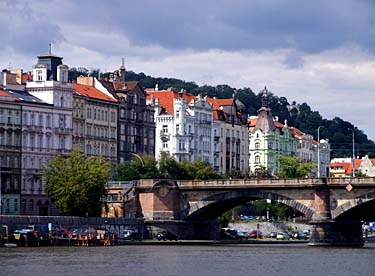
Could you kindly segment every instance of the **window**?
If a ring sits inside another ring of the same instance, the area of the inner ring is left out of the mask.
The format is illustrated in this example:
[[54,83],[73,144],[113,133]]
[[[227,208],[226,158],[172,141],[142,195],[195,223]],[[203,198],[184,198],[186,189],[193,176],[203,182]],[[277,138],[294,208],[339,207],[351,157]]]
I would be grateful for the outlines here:
[[39,116],[39,126],[43,126],[43,116],[41,113]]
[[8,111],[7,125],[8,124],[12,124],[12,111]]
[[41,150],[43,147],[43,137],[44,136],[40,135],[38,137],[38,145]]
[[48,151],[50,148],[51,138],[48,134],[48,136],[46,136],[46,147]]
[[260,156],[255,156],[255,163],[260,163]]
[[63,108],[64,106],[64,98],[62,95],[60,98],[60,107]]
[[42,81],[43,79],[43,71],[41,70],[37,70],[36,75],[37,73],[37,81]]
[[256,143],[255,144],[255,149],[259,150],[260,148],[260,143],[258,142]]
[[111,122],[115,122],[115,112],[111,112]]
[[168,143],[166,142],[163,143],[163,148],[166,149],[164,148],[168,148]]
[[176,110],[176,119],[178,119],[180,114],[180,111],[178,110]]
[[16,124],[20,124],[20,114],[17,110],[15,116],[15,122]]
[[60,115],[59,120],[59,127],[61,128],[65,128],[65,116],[64,115]]
[[273,148],[273,144],[274,143],[270,142],[268,144],[268,149],[272,149]]
[[91,108],[88,108],[87,111],[87,118],[91,119]]
[[35,140],[35,136],[34,135],[30,135],[30,144],[31,150],[34,150]]
[[[23,115],[23,124],[26,125],[28,124],[28,115],[29,114],[25,113]],[[0,124],[2,121],[2,111],[0,111]]]
[[169,133],[168,132],[168,126],[167,125],[163,125],[162,128],[162,132],[165,134]]
[[35,118],[34,114],[31,114],[30,119],[30,125],[32,125],[32,127],[35,123]]
[[51,125],[51,116],[48,114],[46,117],[46,127],[49,127],[50,129]]
[[13,133],[9,132],[7,134],[7,145],[12,146],[12,134]]
[[60,144],[60,149],[65,149],[65,137],[60,137],[60,142],[59,140]]

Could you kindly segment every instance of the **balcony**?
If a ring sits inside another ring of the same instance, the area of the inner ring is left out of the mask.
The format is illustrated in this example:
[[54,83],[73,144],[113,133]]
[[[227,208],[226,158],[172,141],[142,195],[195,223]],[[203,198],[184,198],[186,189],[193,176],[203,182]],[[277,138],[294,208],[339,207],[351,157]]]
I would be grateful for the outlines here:
[[168,133],[166,133],[162,131],[160,133],[160,137],[163,142],[170,140],[170,134]]
[[55,133],[60,134],[71,134],[73,130],[69,128],[57,127],[54,128]]

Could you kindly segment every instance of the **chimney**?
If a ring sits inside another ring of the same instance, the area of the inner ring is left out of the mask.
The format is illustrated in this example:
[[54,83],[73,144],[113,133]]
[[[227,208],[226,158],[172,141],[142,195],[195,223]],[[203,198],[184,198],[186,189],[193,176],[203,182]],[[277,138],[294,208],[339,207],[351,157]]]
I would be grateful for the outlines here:
[[155,91],[159,91],[158,87],[158,83],[156,83],[155,86]]

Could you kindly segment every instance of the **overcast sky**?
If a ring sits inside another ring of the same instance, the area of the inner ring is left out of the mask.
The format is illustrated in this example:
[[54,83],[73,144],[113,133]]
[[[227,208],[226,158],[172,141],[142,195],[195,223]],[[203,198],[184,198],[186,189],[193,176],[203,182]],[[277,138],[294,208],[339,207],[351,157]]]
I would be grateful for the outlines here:
[[249,87],[257,93],[266,85],[275,95],[287,97],[289,101],[306,102],[324,117],[330,119],[336,116],[349,121],[364,131],[371,139],[375,140],[375,0],[316,0],[312,1],[286,0],[142,0],[78,0],[0,0],[0,68],[22,68],[27,71],[36,63],[36,55],[48,53],[48,42],[53,41],[53,54],[64,57],[64,63],[71,67],[99,68],[103,71],[117,69],[121,64],[121,57],[125,58],[126,69],[155,76],[173,77],[208,85],[227,84],[237,88]]

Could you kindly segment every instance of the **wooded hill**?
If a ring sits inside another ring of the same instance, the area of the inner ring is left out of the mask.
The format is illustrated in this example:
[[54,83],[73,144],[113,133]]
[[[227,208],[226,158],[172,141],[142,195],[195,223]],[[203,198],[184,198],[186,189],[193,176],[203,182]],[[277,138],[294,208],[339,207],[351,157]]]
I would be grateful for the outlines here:
[[[273,115],[278,117],[280,122],[287,120],[289,126],[293,126],[306,133],[313,135],[316,140],[318,127],[321,126],[320,131],[320,139],[328,138],[331,144],[331,158],[340,157],[352,157],[352,130],[354,130],[355,151],[355,155],[362,157],[366,154],[375,159],[375,145],[373,141],[368,139],[366,134],[351,123],[335,116],[332,120],[325,119],[320,115],[318,111],[313,111],[307,103],[300,104],[293,101],[289,103],[287,98],[281,96],[277,96],[271,92],[269,97]],[[193,82],[187,82],[179,79],[171,78],[157,78],[145,75],[144,73],[135,73],[131,71],[126,71],[126,77],[127,81],[139,81],[144,88],[154,88],[157,83],[160,90],[172,87],[178,90],[183,89],[194,95],[207,95],[211,97],[224,98],[230,98],[235,94],[238,99],[246,106],[245,112],[249,115],[257,115],[257,111],[261,106],[261,96],[260,92],[255,93],[249,88],[236,89],[224,84],[225,85],[210,86],[206,85],[200,86]],[[70,79],[74,79],[83,73],[81,70],[84,69],[87,76],[88,71],[84,68],[72,68],[70,71]],[[97,76],[98,71],[93,71],[93,75]],[[110,75],[109,73],[102,74],[103,77]]]

